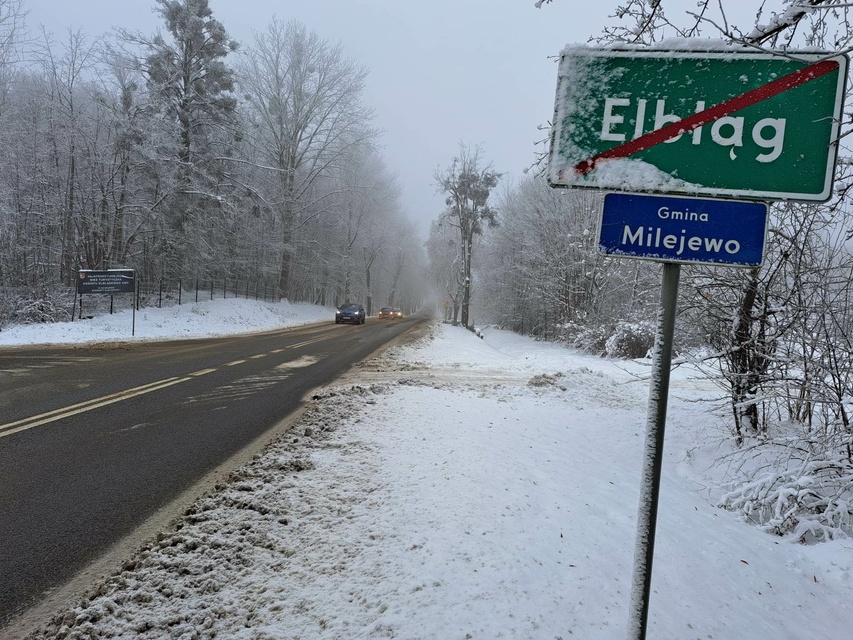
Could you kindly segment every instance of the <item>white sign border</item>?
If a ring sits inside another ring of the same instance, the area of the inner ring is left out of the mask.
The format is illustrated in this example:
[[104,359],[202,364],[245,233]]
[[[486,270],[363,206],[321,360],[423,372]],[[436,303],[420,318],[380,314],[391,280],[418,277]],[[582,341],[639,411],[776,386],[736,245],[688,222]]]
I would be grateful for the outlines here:
[[644,260],[659,263],[666,263],[723,268],[750,269],[757,269],[763,266],[766,260],[767,242],[770,220],[770,206],[767,201],[757,200],[721,198],[715,199],[702,196],[688,196],[680,194],[605,190],[603,196],[610,194],[631,195],[646,197],[662,196],[690,200],[716,200],[720,202],[730,202],[753,205],[760,204],[764,206],[764,229],[760,263],[756,265],[749,264],[665,258],[643,255],[635,255],[603,250],[601,244],[601,236],[603,231],[604,213],[604,196],[603,198],[597,221],[596,244],[596,251],[598,255],[614,259]]

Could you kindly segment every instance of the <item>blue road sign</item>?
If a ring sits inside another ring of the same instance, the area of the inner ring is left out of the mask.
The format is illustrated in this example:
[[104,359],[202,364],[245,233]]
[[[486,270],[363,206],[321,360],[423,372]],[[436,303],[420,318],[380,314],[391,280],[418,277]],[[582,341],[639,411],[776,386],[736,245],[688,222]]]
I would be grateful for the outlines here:
[[724,266],[755,267],[762,265],[767,225],[767,204],[758,202],[610,193],[605,195],[599,238],[599,251],[605,254],[624,257],[693,264],[697,263]]

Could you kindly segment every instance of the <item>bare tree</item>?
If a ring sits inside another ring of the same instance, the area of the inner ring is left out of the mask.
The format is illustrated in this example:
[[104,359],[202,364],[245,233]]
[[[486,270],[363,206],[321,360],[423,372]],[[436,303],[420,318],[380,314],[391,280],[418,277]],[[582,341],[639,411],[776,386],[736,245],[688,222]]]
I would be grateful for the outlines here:
[[446,208],[441,217],[442,221],[458,230],[460,238],[461,264],[460,282],[461,286],[461,324],[469,328],[469,308],[471,297],[471,286],[473,246],[475,238],[483,233],[486,226],[497,226],[496,212],[487,204],[492,191],[497,184],[501,174],[492,170],[492,165],[481,166],[481,147],[460,144],[459,153],[445,170],[438,170],[434,176],[440,192],[446,195],[445,202]]
[[[103,173],[99,185],[103,207],[109,209],[110,227],[104,234],[106,266],[126,264],[141,234],[154,229],[152,207],[146,204],[151,194],[150,183],[145,177],[149,167],[157,164],[157,154],[152,150],[151,139],[156,139],[152,132],[155,128],[145,107],[144,78],[138,71],[134,57],[106,43],[101,54],[103,69],[96,98],[102,112],[107,145],[101,163]],[[140,276],[153,279],[152,264],[149,258],[140,270]]]
[[450,320],[455,326],[458,320],[461,303],[461,252],[458,233],[451,227],[436,220],[431,225],[430,233],[426,245],[430,276],[432,283],[444,298],[444,305],[449,303],[453,307],[444,309],[444,320]]
[[[347,161],[340,171],[335,182],[335,193],[329,197],[336,203],[332,212],[337,224],[334,233],[337,238],[336,246],[340,261],[339,271],[344,275],[343,290],[343,300],[364,299],[365,305],[370,314],[374,289],[372,278],[372,269],[377,260],[386,250],[387,229],[399,212],[399,187],[379,157],[370,148],[352,149],[347,155]],[[357,288],[353,284],[357,280],[359,284]]]
[[240,69],[240,85],[250,110],[248,134],[257,153],[256,168],[260,181],[259,196],[278,213],[281,233],[281,264],[278,287],[281,295],[287,296],[291,293],[295,230],[323,208],[316,205],[325,195],[315,189],[321,179],[335,171],[350,149],[372,142],[377,133],[368,126],[374,114],[361,100],[367,71],[345,57],[340,46],[332,46],[297,22],[284,24],[274,18],[266,32],[255,34],[253,46],[246,51]]
[[37,57],[48,81],[48,99],[52,109],[49,134],[54,158],[54,166],[61,175],[57,175],[57,186],[61,189],[60,214],[60,231],[61,245],[59,263],[59,279],[67,283],[72,281],[73,271],[79,261],[76,230],[78,222],[78,144],[81,136],[82,118],[79,86],[83,81],[83,76],[94,57],[95,48],[87,39],[81,30],[68,30],[68,40],[59,47],[63,54],[59,55],[50,34],[43,32],[41,42],[37,50]]
[[600,194],[587,190],[556,190],[549,187],[542,176],[530,176],[501,195],[499,202],[502,215],[502,223],[482,249],[482,258],[477,264],[478,303],[484,306],[491,321],[519,332],[544,338],[566,340],[597,352],[603,352],[606,340],[621,321],[640,323],[649,318],[655,269],[650,263],[615,260],[597,253],[596,230],[602,204]]
[[26,14],[24,7],[24,0],[0,0],[0,116],[4,113],[7,102],[9,89],[12,78],[16,71],[15,64],[20,54],[19,48]]

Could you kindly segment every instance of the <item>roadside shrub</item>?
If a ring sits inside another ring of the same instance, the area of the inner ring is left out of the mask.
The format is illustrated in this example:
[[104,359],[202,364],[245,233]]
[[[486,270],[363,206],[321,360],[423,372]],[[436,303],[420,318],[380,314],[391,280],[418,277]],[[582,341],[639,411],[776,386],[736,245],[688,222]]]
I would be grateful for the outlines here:
[[633,359],[647,357],[654,344],[656,329],[654,323],[647,321],[619,321],[614,331],[607,339],[605,343],[605,351],[607,356],[612,358]]
[[611,327],[604,325],[586,326],[576,323],[566,323],[557,327],[557,333],[555,340],[571,346],[583,352],[603,356],[605,355],[605,347],[606,341],[611,332]]
[[747,521],[756,524],[769,533],[785,537],[792,537],[799,542],[807,544],[853,536],[853,464],[847,455],[831,451],[819,452],[805,448],[793,452],[788,441],[771,442],[757,444],[750,454],[756,458],[758,449],[775,449],[777,455],[769,457],[770,462],[761,465],[723,486],[726,492],[718,504],[723,508],[742,514]]
[[70,314],[69,310],[73,301],[72,294],[68,290],[43,288],[38,290],[14,289],[0,289],[0,329],[10,325],[46,323],[70,320]]

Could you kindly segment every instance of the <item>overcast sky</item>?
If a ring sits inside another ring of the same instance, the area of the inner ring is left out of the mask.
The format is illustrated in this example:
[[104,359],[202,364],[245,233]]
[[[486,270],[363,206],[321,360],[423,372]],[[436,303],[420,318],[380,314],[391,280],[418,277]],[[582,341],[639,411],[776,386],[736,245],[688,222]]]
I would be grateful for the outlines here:
[[[377,125],[383,129],[384,159],[399,178],[403,191],[403,207],[424,236],[443,206],[443,198],[436,194],[433,176],[437,168],[448,166],[462,141],[482,145],[484,157],[499,171],[506,172],[505,182],[513,182],[535,159],[535,142],[546,135],[537,129],[552,117],[556,84],[556,65],[553,59],[567,43],[586,43],[591,35],[600,33],[617,3],[613,0],[590,1],[560,0],[536,10],[533,0],[320,0],[209,0],[215,17],[222,22],[233,39],[250,45],[253,31],[264,31],[274,14],[282,21],[297,20],[329,42],[342,44],[347,55],[370,70],[365,99],[377,112]],[[95,37],[119,26],[152,34],[163,22],[154,12],[155,0],[25,0],[29,13],[27,24],[34,31],[42,25],[60,40],[72,27]]]
[[[384,159],[400,179],[405,210],[424,235],[442,208],[442,198],[436,194],[433,177],[436,168],[448,166],[461,141],[483,145],[484,157],[511,180],[534,161],[535,141],[544,135],[536,128],[552,117],[557,68],[552,58],[568,43],[584,42],[604,25],[615,3],[563,1],[536,10],[533,0],[324,0],[320,1],[209,0],[215,17],[223,23],[232,38],[249,45],[253,31],[264,31],[274,14],[283,21],[296,19],[326,40],[342,44],[347,55],[369,69],[365,99],[377,111],[377,125],[383,129]],[[153,33],[163,23],[154,12],[155,0],[24,0],[30,12],[26,23],[34,31],[42,25],[60,40],[71,26],[95,37],[117,26]]]

